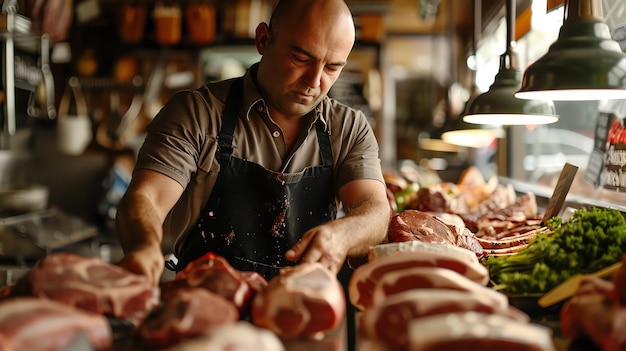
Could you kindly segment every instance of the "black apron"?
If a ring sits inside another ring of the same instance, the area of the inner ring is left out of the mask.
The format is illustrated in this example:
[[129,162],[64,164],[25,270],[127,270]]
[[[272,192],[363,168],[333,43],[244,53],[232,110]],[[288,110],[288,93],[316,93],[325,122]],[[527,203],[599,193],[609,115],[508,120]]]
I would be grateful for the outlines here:
[[211,195],[196,225],[189,234],[178,258],[177,270],[181,270],[190,262],[210,251],[224,257],[235,269],[256,271],[269,280],[277,274],[280,268],[296,264],[284,258],[286,251],[298,242],[306,231],[325,222],[336,218],[337,208],[334,196],[333,177],[333,161],[329,135],[324,129],[323,123],[319,118],[315,123],[322,165],[307,168],[300,174],[284,174],[271,171],[258,164],[241,159],[232,156],[232,142],[236,122],[240,111],[243,80],[237,78],[230,89],[223,114],[223,124],[219,133],[219,146],[217,154],[221,168]]

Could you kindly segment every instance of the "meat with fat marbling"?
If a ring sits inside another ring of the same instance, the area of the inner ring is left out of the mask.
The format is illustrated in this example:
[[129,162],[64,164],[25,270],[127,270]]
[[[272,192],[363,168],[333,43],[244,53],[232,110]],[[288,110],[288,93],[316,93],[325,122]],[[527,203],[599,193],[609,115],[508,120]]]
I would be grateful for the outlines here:
[[486,285],[489,280],[489,273],[486,267],[479,262],[477,257],[473,256],[470,260],[467,256],[454,255],[446,253],[431,251],[399,251],[391,255],[382,257],[362,265],[355,269],[351,277],[348,285],[350,302],[356,307],[363,310],[372,305],[374,290],[377,283],[382,277],[391,272],[416,267],[438,267],[452,270],[482,285]]
[[208,253],[191,262],[182,270],[178,272],[173,280],[161,284],[161,289],[164,301],[171,290],[175,292],[178,288],[191,287],[201,287],[219,295],[234,303],[241,312],[247,310],[250,302],[256,293],[262,289],[267,285],[267,281],[259,274],[255,272],[244,272],[237,270],[229,264],[226,259],[213,253]]
[[439,314],[416,319],[409,323],[409,351],[455,351],[478,350],[504,350],[527,351],[555,351],[555,346],[552,339],[553,334],[551,329],[541,324],[517,321],[499,314],[485,313],[470,311],[445,314]]
[[[472,292],[440,288],[409,290],[393,295],[364,311],[359,320],[360,329],[369,339],[381,341],[386,345],[396,348],[405,349],[408,345],[408,327],[411,320],[437,314],[470,311],[489,313],[507,314],[509,307],[506,295],[484,294],[478,291]],[[490,288],[481,287],[485,290]]]
[[604,351],[617,351],[626,350],[626,307],[620,303],[616,293],[614,282],[595,277],[584,279],[573,297],[566,301],[560,311],[559,318],[561,331],[564,336],[571,339],[589,339]]
[[86,257],[71,253],[64,252],[51,254],[38,261],[32,269],[17,283],[22,287],[16,293],[49,299],[95,313],[108,315],[134,323],[139,324],[151,310],[159,304],[160,291],[145,276],[134,274],[116,265],[108,263],[96,257]]
[[185,340],[173,347],[168,349],[168,351],[285,351],[283,344],[276,334],[266,329],[255,326],[249,322],[245,321],[241,321],[234,323],[216,327],[208,331],[205,335],[192,339]]
[[451,269],[439,267],[422,267],[418,266],[399,270],[391,271],[382,276],[376,283],[373,290],[371,307],[385,301],[392,296],[406,291],[418,289],[446,289],[467,292],[472,292],[480,294],[493,301],[508,301],[506,295],[491,288],[480,284]]
[[58,351],[65,350],[75,338],[82,334],[86,336],[91,346],[99,350],[110,348],[113,342],[113,334],[108,321],[104,316],[84,311],[55,301],[31,297],[17,297],[0,303],[0,350],[7,351],[21,351],[25,350],[42,351]]
[[302,263],[293,267],[288,267],[281,269],[280,274],[270,280],[267,287],[254,298],[252,306],[252,321],[255,325],[269,329],[281,336],[292,337],[318,338],[338,327],[346,315],[346,303],[343,289],[336,275],[319,263]]
[[402,242],[415,240],[430,243],[447,244],[457,246],[471,251],[480,257],[483,248],[477,240],[475,236],[469,229],[452,224],[450,224],[435,216],[425,212],[417,210],[405,210],[399,214],[394,215],[391,219],[388,230],[388,236],[389,242]]
[[169,347],[186,339],[201,336],[211,329],[222,325],[236,322],[239,318],[239,312],[235,305],[223,297],[202,288],[182,288],[172,294],[164,304],[147,316],[136,332],[137,337],[142,346],[153,349]]

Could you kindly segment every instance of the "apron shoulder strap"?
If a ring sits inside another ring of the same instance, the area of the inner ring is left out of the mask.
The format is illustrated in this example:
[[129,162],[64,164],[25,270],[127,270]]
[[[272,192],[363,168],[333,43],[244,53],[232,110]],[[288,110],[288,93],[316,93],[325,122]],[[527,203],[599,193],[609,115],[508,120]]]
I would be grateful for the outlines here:
[[234,79],[229,91],[222,114],[222,126],[218,135],[218,150],[220,161],[229,159],[232,154],[233,149],[232,146],[234,131],[237,118],[241,105],[243,89],[243,78]]

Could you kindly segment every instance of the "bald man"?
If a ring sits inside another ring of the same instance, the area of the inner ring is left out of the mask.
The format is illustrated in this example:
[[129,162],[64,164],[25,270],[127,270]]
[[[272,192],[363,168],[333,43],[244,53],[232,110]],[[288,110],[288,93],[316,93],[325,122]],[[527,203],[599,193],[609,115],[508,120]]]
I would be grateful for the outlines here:
[[[344,68],[355,41],[355,29],[351,13],[343,0],[281,0],[277,5],[269,23],[260,23],[256,29],[255,45],[262,59],[247,70],[243,77],[208,83],[194,90],[182,91],[173,95],[147,128],[147,136],[139,153],[131,182],[118,207],[116,229],[124,254],[121,266],[133,272],[148,276],[157,285],[165,265],[162,249],[163,235],[176,237],[174,251],[178,261],[168,267],[178,270],[209,251],[223,256],[237,269],[257,271],[269,280],[283,267],[305,262],[319,262],[335,273],[339,272],[347,257],[359,257],[385,237],[390,215],[375,136],[363,113],[326,96]],[[344,215],[337,217],[339,206]]]

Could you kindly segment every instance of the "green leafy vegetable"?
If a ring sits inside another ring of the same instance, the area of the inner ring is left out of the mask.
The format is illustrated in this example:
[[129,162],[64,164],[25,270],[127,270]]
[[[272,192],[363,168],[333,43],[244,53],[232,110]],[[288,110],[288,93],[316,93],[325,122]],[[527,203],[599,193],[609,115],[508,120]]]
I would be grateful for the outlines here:
[[544,293],[575,274],[593,272],[619,261],[626,250],[626,222],[621,212],[613,209],[590,208],[576,210],[572,217],[564,223],[557,216],[546,223],[551,230],[541,234],[525,248],[514,255],[498,257],[488,257],[485,263],[490,272],[491,279],[497,284],[496,288],[511,293]]

